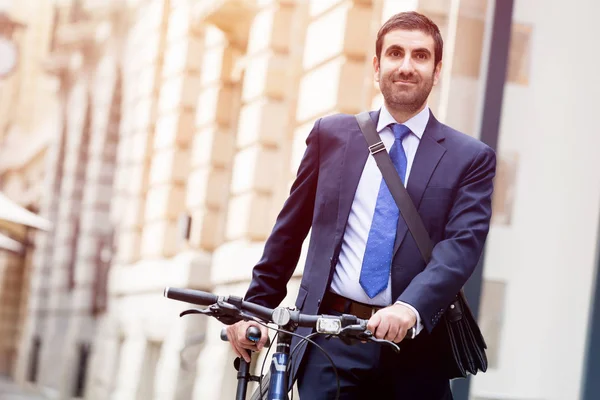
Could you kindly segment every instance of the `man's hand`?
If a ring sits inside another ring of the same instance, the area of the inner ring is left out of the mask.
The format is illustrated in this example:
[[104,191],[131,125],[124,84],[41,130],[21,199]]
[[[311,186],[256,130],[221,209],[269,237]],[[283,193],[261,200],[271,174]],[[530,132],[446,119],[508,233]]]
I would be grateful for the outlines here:
[[[228,339],[234,351],[238,356],[243,358],[246,362],[250,362],[250,356],[246,350],[260,351],[263,348],[267,341],[268,335],[268,329],[265,327],[255,322],[240,321],[232,325],[228,326],[226,330]],[[256,344],[246,338],[246,331],[251,326],[256,326],[261,332],[261,340]]]
[[411,309],[401,304],[395,304],[377,311],[368,321],[367,328],[373,332],[376,338],[388,340],[399,344],[405,337],[408,330],[416,325],[416,315]]

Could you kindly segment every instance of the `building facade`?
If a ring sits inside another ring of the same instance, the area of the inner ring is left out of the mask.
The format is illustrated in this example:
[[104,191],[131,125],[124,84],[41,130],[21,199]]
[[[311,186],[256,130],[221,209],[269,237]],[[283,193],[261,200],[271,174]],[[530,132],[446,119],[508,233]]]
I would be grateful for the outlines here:
[[[23,255],[1,253],[0,368],[16,380],[54,399],[229,399],[235,394],[233,355],[219,337],[221,323],[199,317],[178,318],[185,305],[161,297],[165,286],[194,288],[222,294],[242,295],[295,175],[311,127],[318,117],[338,112],[353,113],[380,107],[382,99],[373,81],[372,60],[377,29],[393,13],[417,8],[439,24],[446,44],[442,80],[428,102],[436,118],[474,137],[480,137],[490,49],[493,44],[496,2],[483,0],[208,0],[42,1],[11,2],[10,13],[28,26],[20,35],[21,63],[17,72],[3,82],[0,91],[0,189],[8,196],[52,221],[50,233],[29,233],[32,248]],[[480,322],[489,345],[490,370],[472,379],[471,398],[481,400],[504,399],[558,400],[583,398],[597,269],[598,223],[600,216],[600,159],[594,155],[600,139],[593,131],[593,103],[600,91],[595,66],[593,20],[600,6],[583,0],[567,10],[559,0],[544,2],[515,0],[497,147],[499,165],[494,202],[494,217],[484,261]],[[296,295],[303,264],[302,256],[284,302],[291,305]]]

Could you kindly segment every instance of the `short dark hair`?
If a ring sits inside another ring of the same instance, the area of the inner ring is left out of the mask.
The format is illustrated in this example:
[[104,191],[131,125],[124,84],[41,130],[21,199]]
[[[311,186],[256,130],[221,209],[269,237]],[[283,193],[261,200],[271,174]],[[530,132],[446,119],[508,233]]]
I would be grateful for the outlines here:
[[418,30],[431,36],[434,40],[434,64],[437,65],[442,60],[443,52],[443,40],[438,26],[430,19],[424,15],[417,12],[412,11],[397,13],[391,17],[383,24],[378,32],[376,42],[376,56],[380,61],[384,37],[389,32],[395,30]]

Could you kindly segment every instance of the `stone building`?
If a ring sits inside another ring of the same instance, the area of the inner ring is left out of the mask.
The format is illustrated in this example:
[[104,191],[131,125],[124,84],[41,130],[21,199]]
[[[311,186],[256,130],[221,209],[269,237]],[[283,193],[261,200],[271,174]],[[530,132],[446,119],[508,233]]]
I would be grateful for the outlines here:
[[[3,238],[0,253],[0,374],[14,373],[18,360],[20,339],[26,334],[24,329],[29,319],[30,295],[29,283],[35,276],[35,259],[34,248],[35,230],[14,221],[23,222],[31,211],[37,213],[45,199],[43,187],[39,184],[46,178],[46,160],[48,144],[51,138],[55,112],[52,94],[55,90],[53,81],[46,79],[40,61],[44,58],[49,42],[48,31],[51,25],[48,15],[35,14],[26,19],[26,10],[18,5],[11,10],[4,9],[5,4],[0,3],[0,27],[4,50],[8,39],[18,43],[20,57],[12,71],[4,70],[11,61],[6,51],[2,52],[2,77],[0,84],[0,233]],[[28,26],[21,25],[27,19]],[[21,26],[15,30],[13,24]]]
[[[490,84],[495,41],[503,35],[495,28],[504,4],[511,4],[510,46],[500,90],[505,97],[496,105],[500,135],[496,139],[500,165],[494,202],[494,221],[485,258],[480,322],[489,341],[490,371],[473,379],[470,392],[475,399],[595,399],[589,373],[599,366],[586,356],[600,350],[600,303],[596,280],[600,191],[600,162],[594,151],[600,140],[589,128],[600,85],[594,69],[593,18],[600,6],[583,0],[566,10],[560,0],[548,0],[542,13],[536,1],[498,2],[481,0],[32,0],[10,2],[9,13],[28,26],[17,37],[21,52],[19,69],[0,85],[0,191],[52,222],[49,233],[30,231],[27,252],[19,254],[0,252],[0,297],[7,300],[0,309],[0,368],[21,384],[34,387],[51,399],[232,399],[235,388],[232,354],[219,338],[220,322],[178,315],[186,305],[162,298],[164,286],[196,288],[222,294],[243,294],[256,261],[293,180],[307,134],[318,117],[337,112],[352,113],[381,106],[381,98],[371,76],[376,31],[395,12],[417,8],[439,23],[445,40],[444,76],[428,102],[439,120],[483,140]],[[302,270],[299,266],[289,284],[287,304],[294,300]],[[556,322],[555,315],[568,315],[568,322]]]

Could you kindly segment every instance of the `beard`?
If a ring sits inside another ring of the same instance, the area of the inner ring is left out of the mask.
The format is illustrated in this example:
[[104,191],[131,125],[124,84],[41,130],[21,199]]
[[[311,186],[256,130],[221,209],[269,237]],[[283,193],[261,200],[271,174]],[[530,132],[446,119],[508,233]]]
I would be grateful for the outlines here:
[[[408,75],[391,73],[385,76],[380,75],[380,89],[388,107],[393,109],[414,112],[420,109],[425,103],[433,87],[434,74],[422,80],[415,74]],[[409,86],[398,86],[393,82],[409,82]]]

